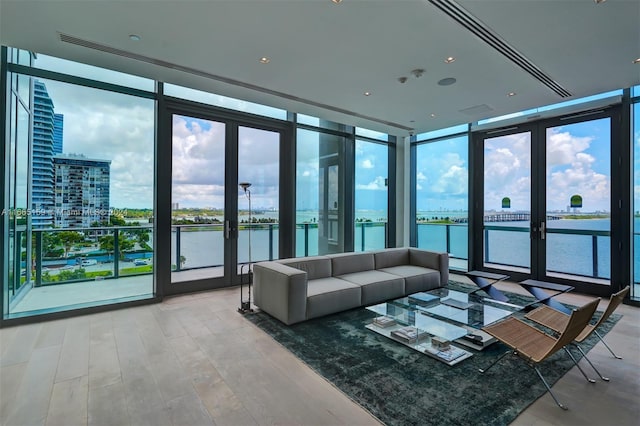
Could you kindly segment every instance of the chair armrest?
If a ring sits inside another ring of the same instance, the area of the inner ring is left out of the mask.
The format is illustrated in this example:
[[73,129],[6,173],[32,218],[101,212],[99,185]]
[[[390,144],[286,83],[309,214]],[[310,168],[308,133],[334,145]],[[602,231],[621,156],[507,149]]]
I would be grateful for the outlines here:
[[307,281],[307,272],[275,262],[262,262],[253,265],[254,304],[264,311],[288,325],[306,320]]
[[409,248],[409,261],[411,265],[424,267],[440,271],[440,286],[446,286],[449,279],[449,255],[445,252],[438,252],[425,250],[411,247],[413,248]]

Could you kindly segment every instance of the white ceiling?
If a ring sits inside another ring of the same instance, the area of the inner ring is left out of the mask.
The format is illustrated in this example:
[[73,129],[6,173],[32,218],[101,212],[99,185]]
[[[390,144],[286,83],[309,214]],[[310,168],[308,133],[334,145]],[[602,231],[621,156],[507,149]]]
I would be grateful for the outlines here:
[[[609,0],[599,5],[592,0],[415,0],[344,0],[338,5],[329,0],[177,0],[81,1],[53,0],[0,0],[0,43],[6,45],[205,90],[401,136],[436,129],[640,84],[640,64],[632,64],[640,55],[640,0]],[[480,23],[572,95],[564,99],[443,12],[435,4],[460,6]],[[137,56],[137,60],[61,41],[60,33]],[[449,86],[439,86],[437,81],[453,76],[458,82]],[[413,77],[411,70],[426,69],[420,78]],[[266,66],[258,62],[265,55],[272,60]],[[130,41],[129,34],[141,35],[141,41]],[[449,65],[443,61],[450,55],[457,59]],[[405,84],[398,83],[398,77],[409,77]],[[479,113],[459,112],[471,108]]]

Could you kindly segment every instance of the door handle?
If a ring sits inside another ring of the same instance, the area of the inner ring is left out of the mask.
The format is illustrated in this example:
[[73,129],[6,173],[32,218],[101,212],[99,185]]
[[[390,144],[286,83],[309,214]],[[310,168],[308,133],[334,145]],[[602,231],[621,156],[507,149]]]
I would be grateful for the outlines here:
[[540,236],[541,240],[545,240],[546,236],[546,224],[544,221],[540,223]]
[[232,237],[232,233],[234,232],[234,228],[230,220],[225,220],[224,225],[225,240],[226,239],[231,239]]

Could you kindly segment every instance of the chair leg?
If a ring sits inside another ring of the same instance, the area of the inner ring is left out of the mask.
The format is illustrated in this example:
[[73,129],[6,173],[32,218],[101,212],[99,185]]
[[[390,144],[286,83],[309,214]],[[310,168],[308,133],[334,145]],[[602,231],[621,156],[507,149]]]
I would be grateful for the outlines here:
[[479,369],[480,374],[481,373],[485,373],[487,371],[501,360],[507,355],[511,353],[514,353],[515,355],[515,351],[511,350],[508,350],[490,364],[487,368],[483,369]]
[[575,348],[576,346],[577,348],[583,356],[583,357],[591,366],[594,370],[600,377],[603,381],[610,381],[610,379],[606,377],[603,376],[592,363],[589,359],[586,354],[581,348],[579,345],[575,344]]
[[563,348],[565,351],[569,356],[588,382],[591,383],[595,383],[595,380],[588,377],[584,371],[580,366],[577,361],[573,355],[568,349],[566,346]]
[[616,359],[621,359],[623,358],[615,354],[612,350],[603,339],[601,335],[596,331],[598,330],[594,330],[594,333],[600,340],[604,345]]
[[550,387],[537,367],[538,366],[533,366],[534,369],[545,386],[547,390],[554,400],[558,406],[564,410],[568,410],[568,407],[567,407],[560,403],[552,391]]

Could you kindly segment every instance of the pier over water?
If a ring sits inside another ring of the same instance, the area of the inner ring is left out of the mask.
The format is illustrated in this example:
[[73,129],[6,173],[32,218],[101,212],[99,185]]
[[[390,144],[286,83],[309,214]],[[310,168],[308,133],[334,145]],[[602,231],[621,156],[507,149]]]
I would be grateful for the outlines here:
[[[530,221],[531,216],[530,213],[506,213],[484,214],[484,222],[502,222],[525,221]],[[556,215],[547,215],[547,220],[560,220],[562,216]]]

